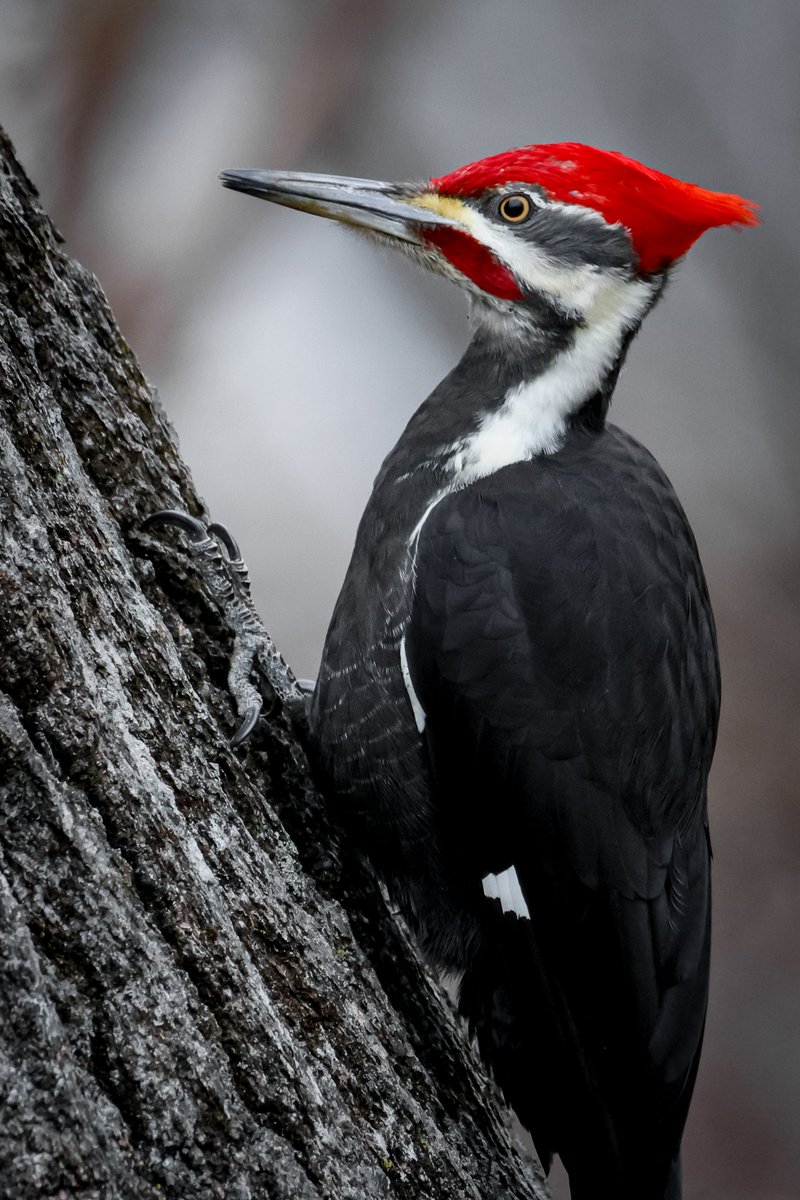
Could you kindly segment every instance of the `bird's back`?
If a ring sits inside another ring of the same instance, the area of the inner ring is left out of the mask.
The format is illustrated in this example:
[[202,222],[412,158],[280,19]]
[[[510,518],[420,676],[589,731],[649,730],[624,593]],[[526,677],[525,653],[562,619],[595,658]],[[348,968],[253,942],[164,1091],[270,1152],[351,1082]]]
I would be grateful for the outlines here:
[[428,715],[427,740],[442,823],[457,834],[455,855],[462,878],[482,879],[514,868],[527,901],[528,920],[495,911],[462,983],[462,1005],[510,1100],[531,1131],[542,1156],[557,1150],[569,1165],[573,1196],[581,1196],[581,1164],[588,1164],[587,1195],[602,1196],[598,1179],[609,1179],[609,1194],[662,1200],[688,1106],[704,1025],[708,973],[709,889],[706,789],[719,705],[713,620],[693,537],[669,482],[646,450],[610,426],[601,433],[578,432],[552,457],[507,468],[438,506],[420,541],[418,590],[409,632],[409,657],[420,700]]
[[[369,543],[374,514],[368,510],[326,645],[313,730],[320,759],[348,818],[434,959],[464,972],[460,1001],[486,1059],[545,1159],[558,1151],[571,1169],[573,1194],[580,1197],[582,1163],[591,1164],[591,1185],[635,1174],[635,1200],[661,1199],[688,1107],[706,1011],[709,903],[705,796],[719,700],[713,622],[694,540],[671,486],[652,456],[621,430],[576,427],[556,454],[510,466],[440,499],[425,517],[409,572],[405,534],[394,548]],[[528,908],[523,918],[488,898],[482,882],[514,869]],[[401,669],[400,642],[425,728],[421,731]],[[381,613],[371,626],[359,612]]]

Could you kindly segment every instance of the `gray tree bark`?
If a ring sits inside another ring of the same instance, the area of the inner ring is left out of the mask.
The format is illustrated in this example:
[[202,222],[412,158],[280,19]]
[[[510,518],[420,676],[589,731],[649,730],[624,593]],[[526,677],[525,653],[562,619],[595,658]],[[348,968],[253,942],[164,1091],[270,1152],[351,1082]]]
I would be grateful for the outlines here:
[[95,279],[67,256],[5,137],[0,135],[0,1112],[0,1198],[243,1198],[370,1200],[374,1197],[533,1200],[546,1194],[511,1142],[493,1095],[438,987],[432,982],[365,869],[332,830],[283,716],[262,723],[251,746],[234,752],[227,743],[236,722],[224,684],[231,641],[178,537],[165,535],[166,546],[138,531],[142,517],[165,505],[205,516],[164,415],[116,327]]

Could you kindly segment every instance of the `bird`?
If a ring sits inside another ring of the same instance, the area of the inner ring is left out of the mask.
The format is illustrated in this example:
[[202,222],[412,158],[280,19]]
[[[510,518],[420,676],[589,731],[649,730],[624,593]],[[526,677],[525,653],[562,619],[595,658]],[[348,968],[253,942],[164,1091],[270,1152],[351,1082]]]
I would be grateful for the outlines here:
[[719,672],[713,615],[694,535],[667,476],[645,447],[607,419],[612,393],[632,339],[662,294],[677,261],[711,227],[758,224],[757,204],[677,179],[615,151],[569,142],[526,146],[488,157],[419,184],[292,172],[228,169],[220,177],[226,187],[345,224],[457,284],[468,296],[472,336],[462,358],[413,415],[377,474],[326,638],[309,710],[307,745],[314,772],[343,827],[365,855],[431,963],[459,980],[458,1004],[490,1072],[533,1141],[545,1173],[558,1155],[568,1172],[572,1200],[677,1200],[681,1195],[680,1144],[698,1066],[707,1008],[710,925],[710,858],[706,794],[719,712]]

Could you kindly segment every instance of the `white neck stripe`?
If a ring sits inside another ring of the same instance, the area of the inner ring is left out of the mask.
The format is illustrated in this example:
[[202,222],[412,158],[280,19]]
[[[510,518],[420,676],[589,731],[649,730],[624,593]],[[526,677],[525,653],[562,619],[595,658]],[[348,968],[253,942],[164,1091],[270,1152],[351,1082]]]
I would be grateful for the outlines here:
[[539,375],[509,389],[499,407],[485,413],[475,431],[450,446],[444,446],[435,458],[440,462],[444,459],[449,471],[449,483],[432,498],[408,538],[412,569],[421,530],[434,508],[446,495],[512,464],[555,453],[563,443],[570,417],[601,387],[619,357],[625,335],[638,324],[653,299],[654,285],[650,280],[611,280],[595,295],[583,326],[577,328],[570,347],[558,354],[550,366]]
[[562,444],[569,419],[600,388],[619,356],[626,333],[638,323],[652,298],[652,285],[646,281],[611,283],[596,296],[587,316],[587,325],[577,329],[570,347],[558,355],[552,365],[538,376],[509,390],[500,406],[483,417],[477,430],[452,448],[450,463],[457,486],[464,486],[513,463],[556,452]]

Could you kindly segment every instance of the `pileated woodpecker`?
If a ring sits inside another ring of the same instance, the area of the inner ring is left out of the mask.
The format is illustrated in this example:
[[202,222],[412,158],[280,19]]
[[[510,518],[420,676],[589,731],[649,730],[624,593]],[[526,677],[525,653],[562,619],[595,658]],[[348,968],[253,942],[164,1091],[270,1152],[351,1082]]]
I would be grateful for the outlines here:
[[461,361],[416,412],[378,474],[329,630],[309,716],[309,750],[320,779],[434,964],[460,975],[460,1006],[499,1085],[532,1137],[545,1171],[557,1153],[568,1170],[573,1200],[674,1200],[681,1195],[679,1147],[698,1064],[707,1000],[710,905],[706,787],[717,726],[719,683],[713,619],[693,533],[666,475],[645,448],[605,418],[629,342],[663,291],[671,266],[710,226],[757,223],[752,203],[673,179],[621,155],[578,144],[534,145],[488,158],[421,185],[266,171],[225,171],[225,186],[352,225],[459,284],[469,296],[474,335]]

